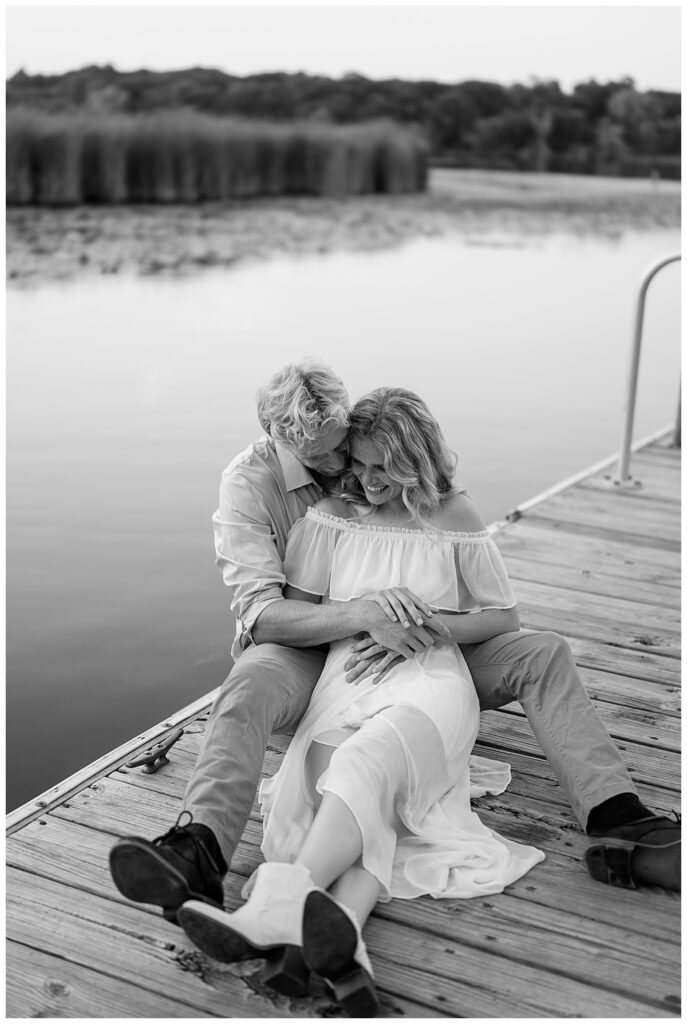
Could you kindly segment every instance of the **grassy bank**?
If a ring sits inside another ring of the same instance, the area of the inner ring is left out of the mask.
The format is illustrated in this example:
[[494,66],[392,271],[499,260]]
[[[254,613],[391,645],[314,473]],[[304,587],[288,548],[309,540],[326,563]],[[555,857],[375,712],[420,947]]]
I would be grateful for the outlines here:
[[207,267],[227,267],[245,259],[391,247],[409,239],[456,234],[477,244],[499,244],[499,240],[555,231],[583,235],[619,236],[625,231],[680,227],[680,183],[541,174],[436,170],[430,172],[428,192],[416,195],[316,199],[301,197],[168,206],[50,208],[21,206],[7,211],[7,273],[12,282],[27,283],[92,274],[143,273],[184,273]]
[[313,123],[274,124],[208,116],[188,111],[166,111],[136,116],[80,112],[51,115],[21,108],[8,111],[6,195],[8,205],[54,205],[160,203],[192,203],[264,196],[297,195],[334,196],[414,192],[425,188],[427,149],[415,133],[384,121],[345,127]]

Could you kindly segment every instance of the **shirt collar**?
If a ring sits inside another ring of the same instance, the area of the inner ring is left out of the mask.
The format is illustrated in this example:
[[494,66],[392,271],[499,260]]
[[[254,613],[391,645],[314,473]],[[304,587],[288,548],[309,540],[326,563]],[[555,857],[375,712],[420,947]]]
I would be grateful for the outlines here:
[[314,479],[305,465],[298,460],[291,450],[279,442],[275,441],[275,450],[284,475],[284,479],[287,491],[291,491],[304,486],[313,485],[321,489]]

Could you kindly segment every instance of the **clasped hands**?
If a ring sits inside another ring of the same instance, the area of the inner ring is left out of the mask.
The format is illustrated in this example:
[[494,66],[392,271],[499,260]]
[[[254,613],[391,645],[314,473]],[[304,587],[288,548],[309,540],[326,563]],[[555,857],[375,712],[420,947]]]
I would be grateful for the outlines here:
[[451,639],[450,631],[435,614],[435,610],[406,587],[394,587],[367,595],[365,600],[376,603],[384,614],[373,617],[366,633],[359,635],[344,666],[346,683],[357,683],[370,675],[375,675],[374,683],[379,683],[395,665],[414,656],[421,651]]

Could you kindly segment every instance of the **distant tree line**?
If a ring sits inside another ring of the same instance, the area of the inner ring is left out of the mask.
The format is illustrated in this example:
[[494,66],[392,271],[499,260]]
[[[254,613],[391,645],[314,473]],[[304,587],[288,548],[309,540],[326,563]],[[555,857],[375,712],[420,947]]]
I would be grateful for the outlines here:
[[553,80],[507,86],[485,81],[464,81],[453,85],[431,81],[373,80],[352,72],[339,79],[302,74],[274,73],[237,77],[218,70],[199,68],[166,72],[118,72],[110,66],[93,66],[57,76],[15,74],[7,83],[7,104],[57,112],[79,109],[135,114],[172,109],[190,109],[209,114],[284,122],[309,120],[342,125],[389,118],[420,129],[427,139],[433,163],[451,166],[634,176],[680,177],[681,104],[679,93],[637,90],[631,77],[602,84],[593,80],[576,85],[568,94]]

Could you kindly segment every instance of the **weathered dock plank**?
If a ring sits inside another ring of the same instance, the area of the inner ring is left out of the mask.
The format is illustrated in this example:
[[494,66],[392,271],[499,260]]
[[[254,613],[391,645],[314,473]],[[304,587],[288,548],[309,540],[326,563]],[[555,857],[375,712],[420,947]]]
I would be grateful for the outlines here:
[[[212,984],[207,984],[204,959],[191,956],[182,931],[169,926],[160,918],[130,905],[80,891],[76,901],[64,885],[34,874],[29,875],[30,886],[21,887],[14,868],[8,870],[8,938],[25,946],[37,946],[45,952],[127,984],[134,982],[151,993],[173,999],[185,1008],[187,1018],[195,1015],[198,1007],[217,1015],[245,1018],[285,1016],[279,1000],[265,997],[243,982],[240,972],[214,972]],[[304,1005],[298,1016],[317,1016],[314,1008]],[[46,920],[60,919],[60,931],[46,927]]]
[[[670,586],[680,588],[680,564],[673,550],[647,547],[640,541],[629,546],[619,537],[600,536],[575,530],[565,530],[562,525],[527,515],[498,532],[498,544],[510,566],[511,558],[554,566],[558,566],[627,579],[637,582]],[[552,538],[552,530],[556,530],[556,536]]]
[[663,608],[673,611],[675,603],[675,587],[663,581],[653,582],[628,576],[606,574],[590,561],[589,567],[578,563],[574,566],[555,564],[551,561],[537,562],[511,553],[508,557],[509,574],[516,588],[519,581],[552,586],[584,595],[593,595],[599,598],[614,598],[643,603],[648,602],[654,610]]
[[[476,808],[487,825],[512,838],[542,847],[547,859],[501,894],[467,901],[393,901],[378,907],[365,930],[381,997],[381,1017],[549,1017],[652,1018],[680,1015],[680,903],[678,895],[649,887],[633,892],[598,885],[589,878],[581,861],[588,844],[518,705],[483,714],[476,752],[511,762],[513,781],[506,793],[477,801]],[[155,909],[126,902],[111,883],[106,856],[115,837],[132,832],[152,836],[169,829],[181,809],[186,782],[196,757],[207,713],[199,701],[171,755],[171,763],[154,776],[122,767],[127,752],[120,750],[46,809],[37,808],[7,841],[7,1011],[13,1017],[279,1018],[340,1016],[319,982],[307,999],[286,999],[262,985],[259,964],[215,965],[195,950],[181,930],[164,921]],[[594,706],[617,744],[645,802],[662,812],[680,808],[680,668],[679,451],[658,441],[634,454],[632,470],[643,486],[625,493],[612,489],[601,471],[529,508],[495,533],[507,563],[526,627],[557,630],[568,639]],[[241,886],[260,862],[261,822],[255,805],[224,885],[227,908],[239,906]],[[289,738],[274,736],[265,758],[264,774],[276,771]]]
[[679,687],[681,675],[680,662],[669,658],[662,657],[660,650],[655,653],[647,649],[647,645],[643,644],[630,648],[626,648],[614,643],[593,642],[585,638],[568,635],[568,640],[577,664],[583,669],[588,668],[599,669],[605,672],[613,672],[648,682],[665,682]]
[[582,535],[592,533],[601,538],[616,539],[621,533],[627,545],[639,545],[643,547],[670,552],[680,551],[680,528],[673,523],[668,515],[654,518],[650,525],[652,531],[649,535],[640,529],[640,517],[638,512],[636,519],[637,530],[633,532],[627,521],[626,514],[617,509],[612,509],[604,513],[604,498],[600,496],[599,501],[594,502],[594,508],[590,508],[583,502],[567,505],[562,502],[554,509],[543,506],[530,514],[532,521],[538,520],[543,523],[548,523],[554,533],[576,533]]
[[[188,1018],[189,1007],[159,992],[152,993],[140,986],[123,984],[121,978],[111,978],[100,971],[87,968],[59,956],[48,955],[40,949],[10,941],[7,957],[13,968],[9,973],[7,988],[7,999],[14,1017],[29,1018],[43,1017],[52,1018],[154,1018],[159,1017]],[[194,1007],[193,1017],[223,1016],[209,1013]]]

